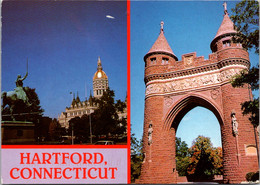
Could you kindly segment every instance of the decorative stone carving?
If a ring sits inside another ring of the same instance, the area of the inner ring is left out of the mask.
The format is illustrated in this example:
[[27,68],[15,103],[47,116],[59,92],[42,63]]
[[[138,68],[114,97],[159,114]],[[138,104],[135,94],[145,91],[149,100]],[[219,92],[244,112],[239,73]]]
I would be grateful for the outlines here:
[[174,92],[176,91],[189,89],[201,87],[205,87],[209,85],[220,84],[218,83],[224,82],[230,80],[231,77],[236,74],[239,73],[240,69],[231,69],[223,71],[216,73],[210,74],[206,74],[202,76],[196,76],[192,78],[173,79],[171,82],[159,83],[148,84],[146,88],[146,96],[152,94],[160,94]]
[[173,98],[168,96],[166,97],[165,98],[165,104],[168,108],[169,107],[171,106],[173,102]]
[[193,60],[194,56],[192,55],[193,56],[188,56],[184,58],[184,66],[187,67],[191,67],[193,64]]
[[215,89],[211,90],[211,98],[215,100],[215,98],[216,100],[219,94],[219,90],[218,89]]

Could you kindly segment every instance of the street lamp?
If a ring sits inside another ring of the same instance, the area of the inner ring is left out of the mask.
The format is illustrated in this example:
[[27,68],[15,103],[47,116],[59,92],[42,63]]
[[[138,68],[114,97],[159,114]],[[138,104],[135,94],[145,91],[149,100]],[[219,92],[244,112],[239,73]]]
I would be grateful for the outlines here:
[[72,121],[72,145],[74,145],[74,123]]
[[89,117],[90,131],[90,141],[92,145],[92,134],[91,121],[91,109],[90,112]]

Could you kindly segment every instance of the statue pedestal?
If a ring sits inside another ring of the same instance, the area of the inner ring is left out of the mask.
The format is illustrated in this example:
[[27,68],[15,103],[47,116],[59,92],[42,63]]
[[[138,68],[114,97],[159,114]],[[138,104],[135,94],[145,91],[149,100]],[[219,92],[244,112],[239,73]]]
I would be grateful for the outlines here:
[[30,144],[35,144],[34,132],[35,124],[31,122],[21,121],[3,121],[2,120],[1,125],[2,144],[25,144],[23,145]]

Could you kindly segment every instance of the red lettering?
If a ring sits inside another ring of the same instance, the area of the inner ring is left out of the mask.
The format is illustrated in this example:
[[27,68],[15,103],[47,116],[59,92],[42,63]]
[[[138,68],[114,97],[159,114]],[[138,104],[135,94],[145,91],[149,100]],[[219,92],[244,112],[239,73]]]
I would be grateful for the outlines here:
[[68,177],[66,174],[66,170],[72,171],[71,170],[73,169],[69,168],[65,168],[63,171],[63,177],[66,179],[71,179],[72,177],[73,176]]
[[21,158],[20,164],[24,164],[24,161],[22,160],[26,159],[27,159],[27,160],[26,164],[30,164],[30,153],[26,153],[26,156],[24,156],[24,153],[20,153],[21,157],[20,160]]
[[35,153],[32,161],[31,164],[36,164],[33,162],[37,162],[37,164],[41,164],[39,157],[37,153]]
[[[62,153],[62,157],[63,161],[62,159],[62,164],[66,164],[65,159],[69,159],[69,153]],[[65,157],[65,155],[66,155],[66,156]]]
[[62,153],[52,153],[53,156],[54,154],[55,160],[54,164],[59,164],[58,161],[58,156],[62,155],[60,154]]
[[36,173],[41,180],[42,177],[42,168],[39,168],[40,172],[35,168],[33,168],[33,179],[36,179]]
[[110,168],[108,169],[112,171],[111,174],[111,179],[115,179],[115,176],[114,171],[118,169],[116,168]]
[[[92,164],[91,160],[92,158],[92,154],[88,153],[83,153],[83,161],[84,159],[83,164],[89,164],[87,163]],[[90,156],[88,157],[88,159],[86,155]]]
[[[54,179],[61,179],[62,178],[61,173],[61,168],[54,168]],[[60,176],[59,177],[56,175],[60,174]]]
[[43,168],[44,172],[44,179],[46,179],[46,173],[48,175],[51,180],[52,178],[52,171],[53,167],[52,169],[51,167],[49,172],[47,168]]
[[76,175],[75,179],[79,179],[79,170],[81,170],[81,168],[73,168],[73,170],[76,170]]
[[83,168],[83,178],[81,179],[87,179],[86,174],[86,172],[87,168]]
[[51,164],[50,160],[51,158],[51,154],[49,153],[42,153],[42,155],[43,159],[42,164],[46,164],[46,162],[49,164]]
[[107,168],[104,168],[104,175],[102,178],[102,172],[101,174],[102,170],[103,169],[99,168],[99,178],[102,179],[108,179],[107,172]]
[[91,170],[95,170],[96,171],[98,169],[94,168],[90,168],[88,171],[88,176],[92,179],[96,179],[97,177],[98,176],[93,177],[95,176],[91,176]]
[[13,174],[13,172],[14,170],[19,171],[19,168],[12,168],[10,172],[10,175],[12,179],[18,179],[20,176],[15,177]]
[[[74,164],[79,164],[81,161],[82,160],[82,156],[78,153],[76,152],[77,153],[73,153],[71,156],[71,162]],[[75,162],[74,159],[74,155],[77,154],[78,156],[78,162]]]
[[[94,164],[98,164],[102,163],[104,158],[102,154],[100,153],[94,153]],[[98,161],[98,154],[100,157],[100,161]]]
[[[27,179],[31,178],[32,174],[32,172],[30,168],[23,168],[20,173],[20,174],[23,179]],[[23,171],[27,170],[29,174],[27,178],[26,176],[25,178],[24,173],[27,174]]]

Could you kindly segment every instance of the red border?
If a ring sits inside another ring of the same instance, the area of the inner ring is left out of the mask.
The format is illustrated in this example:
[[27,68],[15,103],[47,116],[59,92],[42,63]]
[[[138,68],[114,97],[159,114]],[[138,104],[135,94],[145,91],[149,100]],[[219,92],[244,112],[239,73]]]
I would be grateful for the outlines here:
[[1,148],[4,149],[33,149],[31,148],[40,149],[58,148],[66,149],[70,149],[73,148],[77,149],[84,148],[96,149],[99,148],[116,149],[120,148],[124,149],[129,148],[128,145],[95,145],[2,145]]
[[130,107],[131,102],[130,85],[130,64],[130,0],[127,0],[127,91],[128,89],[127,94],[127,125],[128,131],[127,129],[128,139],[128,160],[128,184],[131,184],[131,156],[130,158],[131,152],[131,121],[130,117],[131,117],[130,111],[131,105]]
[[130,107],[130,100],[131,102],[130,93],[130,0],[127,0],[127,51],[127,116],[127,145],[109,145],[111,146],[105,145],[1,145],[1,149],[33,149],[31,148],[39,149],[60,148],[65,148],[69,149],[73,148],[77,149],[84,148],[94,149],[99,148],[116,149],[120,148],[125,149],[127,149],[127,158],[128,166],[127,170],[128,174],[128,178],[127,180],[128,184],[131,184],[131,156],[130,158],[131,152],[131,136]]

